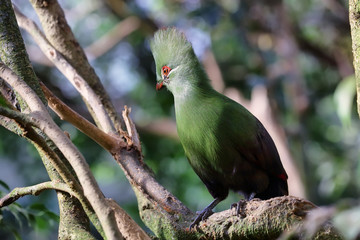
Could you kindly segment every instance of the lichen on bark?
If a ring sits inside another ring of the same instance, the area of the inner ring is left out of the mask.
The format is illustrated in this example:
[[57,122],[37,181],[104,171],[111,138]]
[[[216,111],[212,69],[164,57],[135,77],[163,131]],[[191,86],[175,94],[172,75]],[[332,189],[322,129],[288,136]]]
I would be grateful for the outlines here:
[[[0,49],[1,53],[0,56],[1,60],[32,88],[45,104],[45,98],[42,92],[37,78],[34,72],[26,51],[24,42],[17,24],[14,12],[13,13],[11,2],[10,0],[0,1],[0,43],[1,47]],[[20,104],[24,110],[27,106],[19,99]]]

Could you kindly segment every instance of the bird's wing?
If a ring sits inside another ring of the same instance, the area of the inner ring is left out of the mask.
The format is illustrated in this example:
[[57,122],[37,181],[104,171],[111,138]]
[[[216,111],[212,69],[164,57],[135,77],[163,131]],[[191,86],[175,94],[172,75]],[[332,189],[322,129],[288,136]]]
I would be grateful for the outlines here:
[[235,147],[237,151],[243,159],[250,162],[260,169],[262,169],[269,174],[279,177],[287,179],[287,175],[283,167],[277,150],[274,142],[269,134],[260,121],[241,105],[235,102],[229,102],[227,105],[228,111],[232,112],[233,119],[231,119],[232,124],[228,124],[223,127],[229,127],[228,132],[232,137],[232,141],[235,142]]

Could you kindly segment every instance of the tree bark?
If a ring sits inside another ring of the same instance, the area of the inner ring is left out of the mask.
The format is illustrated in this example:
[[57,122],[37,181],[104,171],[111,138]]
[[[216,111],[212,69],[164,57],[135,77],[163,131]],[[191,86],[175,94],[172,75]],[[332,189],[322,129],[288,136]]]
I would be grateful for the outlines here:
[[[0,2],[0,32],[1,60],[11,69],[35,91],[45,104],[45,99],[40,88],[39,83],[36,76],[34,72],[26,51],[24,43],[18,26],[16,20],[11,4],[10,0],[6,0]],[[19,102],[22,109],[25,109],[26,107],[20,98],[18,97]]]
[[357,102],[357,108],[360,119],[360,1],[356,0],[350,0],[349,3],[349,17],[351,30],[352,44],[353,58],[354,56],[353,63],[355,71],[356,82]]

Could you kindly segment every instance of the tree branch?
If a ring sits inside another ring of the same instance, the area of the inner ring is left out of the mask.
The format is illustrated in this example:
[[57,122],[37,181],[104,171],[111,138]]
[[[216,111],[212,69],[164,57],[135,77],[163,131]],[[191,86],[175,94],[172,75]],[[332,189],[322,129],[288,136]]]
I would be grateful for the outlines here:
[[81,77],[76,69],[54,48],[47,40],[41,31],[36,24],[36,23],[24,16],[19,10],[16,6],[13,6],[17,19],[19,26],[25,30],[31,35],[38,45],[42,51],[54,64],[59,70],[72,84],[91,107],[94,112],[98,121],[99,127],[108,133],[112,132],[112,124],[105,110],[100,98],[96,94],[87,82]]
[[68,160],[76,173],[83,188],[85,197],[87,198],[98,216],[105,233],[108,239],[122,239],[122,237],[116,226],[114,213],[107,204],[104,197],[91,172],[87,163],[82,155],[73,144],[70,140],[56,124],[52,120],[45,107],[35,93],[19,78],[9,69],[0,62],[0,76],[14,89],[15,89],[26,102],[31,110],[31,115],[37,127],[43,131],[54,143]]
[[[242,209],[245,214],[245,218],[235,214],[235,209],[231,209],[215,213],[205,220],[200,222],[191,232],[188,228],[191,222],[191,218],[187,218],[180,215],[174,214],[175,219],[169,219],[158,214],[154,213],[154,209],[149,205],[149,202],[143,201],[140,206],[142,218],[157,236],[162,239],[171,239],[173,238],[186,239],[266,239],[270,240],[277,239],[283,232],[295,229],[296,239],[309,239],[301,237],[304,232],[303,222],[313,211],[319,209],[312,203],[303,199],[291,196],[283,196],[265,200],[259,200],[255,199],[246,203]],[[313,228],[311,239],[341,239],[332,225],[327,222],[320,224]]]
[[11,204],[20,198],[29,195],[37,196],[38,195],[45,190],[47,190],[51,189],[60,191],[68,193],[72,196],[78,197],[67,185],[59,182],[48,181],[43,183],[37,184],[32,186],[17,188],[13,189],[12,191],[0,199],[0,208],[7,206]]
[[141,144],[139,135],[133,122],[129,115],[131,111],[131,108],[128,108],[125,104],[124,109],[122,112],[122,115],[125,122],[126,127],[128,136],[128,146],[134,146],[140,153],[141,151]]
[[[254,200],[247,202],[243,210],[246,215],[245,219],[235,215],[234,209],[231,209],[211,215],[207,220],[200,222],[200,223],[196,230],[198,234],[203,234],[202,237],[208,239],[277,239],[284,231],[288,230],[293,226],[301,225],[304,220],[313,210],[317,210],[316,206],[310,202],[303,199],[290,196],[282,196],[263,201],[254,199]],[[341,239],[331,225],[327,224],[319,227],[314,233],[313,239]]]
[[114,151],[120,147],[125,147],[124,144],[126,144],[116,136],[110,135],[104,132],[91,123],[69,107],[58,98],[40,81],[40,85],[42,89],[50,107],[61,119],[67,121],[72,124],[78,129],[95,141],[100,145],[110,152]]
[[[117,113],[112,103],[99,78],[92,67],[89,63],[83,50],[74,36],[67,22],[63,11],[56,0],[47,1],[39,0],[30,0],[30,1],[38,16],[45,34],[51,45],[55,47],[78,72],[81,77],[88,83],[90,87],[95,93],[96,97],[102,104],[115,127],[116,131],[122,128],[121,127]],[[96,120],[97,114],[95,117],[90,106],[89,110],[98,125],[98,121]],[[105,128],[101,128],[106,132],[109,133]]]

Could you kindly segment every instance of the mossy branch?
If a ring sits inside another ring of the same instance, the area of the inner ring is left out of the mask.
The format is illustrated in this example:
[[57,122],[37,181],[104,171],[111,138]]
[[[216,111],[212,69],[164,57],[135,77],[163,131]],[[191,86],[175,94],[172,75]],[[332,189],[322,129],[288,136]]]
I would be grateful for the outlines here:
[[7,206],[19,199],[20,198],[29,195],[37,196],[38,195],[45,190],[56,190],[68,193],[73,196],[77,195],[73,192],[71,190],[66,184],[53,182],[51,181],[50,181],[30,186],[18,188],[13,189],[12,191],[0,199],[0,208]]

